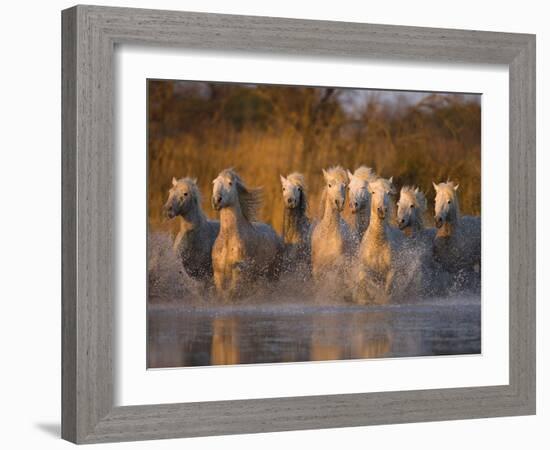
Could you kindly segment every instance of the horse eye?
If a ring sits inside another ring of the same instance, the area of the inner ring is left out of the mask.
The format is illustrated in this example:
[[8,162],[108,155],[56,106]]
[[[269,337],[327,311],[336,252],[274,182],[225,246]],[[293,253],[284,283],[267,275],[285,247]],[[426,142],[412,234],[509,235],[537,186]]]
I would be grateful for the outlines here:
[[230,181],[229,182],[229,186],[232,186],[233,183]]
[[451,201],[449,199],[447,203],[450,204],[451,204]]
[[185,191],[184,196],[188,196],[188,193],[186,192]]
[[330,188],[333,186],[329,183],[328,186]]
[[411,203],[410,208],[414,208],[414,204],[412,204]]

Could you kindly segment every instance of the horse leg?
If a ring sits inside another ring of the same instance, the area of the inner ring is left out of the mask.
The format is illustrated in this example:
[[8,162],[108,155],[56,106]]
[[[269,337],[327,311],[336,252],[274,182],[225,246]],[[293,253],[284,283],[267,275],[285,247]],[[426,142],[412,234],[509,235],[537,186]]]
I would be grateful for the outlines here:
[[232,300],[239,296],[242,291],[243,280],[244,274],[244,270],[243,263],[236,263],[232,266],[231,270],[228,288],[227,289],[227,298]]
[[284,249],[277,249],[275,255],[272,260],[269,268],[267,273],[268,281],[275,282],[279,280],[285,263],[284,258]]
[[218,297],[224,301],[227,301],[227,290],[225,289],[226,283],[226,279],[225,274],[223,270],[215,269],[213,275],[215,290]]
[[385,294],[389,297],[391,297],[394,291],[395,285],[394,281],[395,279],[395,271],[391,268],[386,275],[384,290]]
[[352,297],[354,302],[358,304],[363,304],[367,303],[367,274],[365,269],[361,267],[358,271],[355,284],[352,289]]

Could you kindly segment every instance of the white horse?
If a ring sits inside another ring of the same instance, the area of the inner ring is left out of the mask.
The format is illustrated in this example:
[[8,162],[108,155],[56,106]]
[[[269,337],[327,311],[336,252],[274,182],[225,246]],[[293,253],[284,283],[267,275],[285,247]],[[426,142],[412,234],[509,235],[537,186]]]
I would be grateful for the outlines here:
[[220,227],[219,221],[208,220],[201,207],[201,197],[195,179],[187,178],[177,179],[173,178],[167,201],[164,206],[165,215],[171,219],[179,216],[180,224],[180,230],[176,237],[173,247],[176,255],[180,259],[187,274],[197,280],[207,283],[211,281],[213,272],[212,266],[211,251],[219,231]]
[[349,261],[359,243],[355,234],[341,216],[345,204],[346,188],[348,181],[347,174],[341,167],[337,166],[323,171],[325,183],[321,199],[321,218],[313,230],[311,242],[311,252],[312,274],[315,281],[320,281],[329,276],[343,274]]
[[358,303],[386,303],[394,293],[397,269],[398,255],[402,248],[404,237],[400,231],[389,224],[389,214],[391,210],[391,201],[392,189],[391,180],[379,179],[369,183],[371,198],[371,208],[370,223],[362,239],[356,263],[356,281],[353,291],[354,301]]
[[435,205],[435,223],[437,230],[434,242],[434,257],[447,271],[454,273],[465,270],[479,273],[481,265],[481,222],[480,217],[468,216],[461,216],[457,194],[458,184],[449,181],[445,183],[432,183],[436,192]]
[[426,242],[432,242],[435,235],[435,228],[427,228],[424,223],[424,218],[427,208],[427,202],[424,193],[417,187],[405,186],[401,188],[399,200],[397,204],[397,221],[399,229],[407,236],[419,241]]
[[411,294],[413,290],[424,295],[434,295],[447,287],[449,280],[447,274],[443,273],[440,265],[433,259],[433,244],[436,233],[435,227],[425,227],[424,217],[427,209],[426,197],[418,187],[403,186],[400,192],[400,196],[397,206],[397,221],[399,229],[403,232],[406,237],[403,250],[400,257],[402,261],[407,263],[407,273],[409,277],[408,289]]
[[349,183],[348,187],[349,193],[349,208],[354,217],[355,224],[355,230],[360,240],[365,232],[368,227],[370,219],[370,211],[371,195],[368,187],[368,183],[375,180],[377,177],[372,168],[361,166],[355,170],[353,174],[348,170]]
[[213,182],[212,204],[215,210],[220,211],[220,231],[212,249],[212,256],[215,286],[219,296],[227,300],[243,293],[245,288],[253,281],[260,277],[267,277],[274,278],[278,276],[283,247],[282,241],[272,227],[264,223],[254,222],[261,203],[261,189],[249,189],[235,171],[231,169],[224,169]]
[[307,214],[307,197],[305,180],[302,174],[296,173],[292,173],[285,177],[280,174],[284,207],[283,230],[283,240],[285,245],[286,263],[290,264],[294,267],[297,265],[309,265],[311,254],[311,224]]

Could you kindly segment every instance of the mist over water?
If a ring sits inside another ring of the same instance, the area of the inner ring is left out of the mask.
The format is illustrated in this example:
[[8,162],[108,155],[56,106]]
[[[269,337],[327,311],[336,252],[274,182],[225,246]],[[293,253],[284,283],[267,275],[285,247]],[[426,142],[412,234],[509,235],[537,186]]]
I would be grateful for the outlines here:
[[172,242],[168,233],[154,232],[148,236],[148,345],[147,364],[149,368],[309,361],[441,355],[476,354],[481,352],[481,309],[478,276],[445,277],[443,273],[435,273],[427,279],[421,270],[422,256],[410,250],[403,260],[407,260],[407,270],[402,271],[398,283],[402,293],[397,300],[385,305],[358,305],[353,303],[349,293],[350,279],[330,279],[322,286],[315,286],[304,272],[288,271],[275,283],[260,282],[248,291],[246,296],[228,304],[222,304],[214,296],[212,290],[206,289],[187,276],[171,249]]

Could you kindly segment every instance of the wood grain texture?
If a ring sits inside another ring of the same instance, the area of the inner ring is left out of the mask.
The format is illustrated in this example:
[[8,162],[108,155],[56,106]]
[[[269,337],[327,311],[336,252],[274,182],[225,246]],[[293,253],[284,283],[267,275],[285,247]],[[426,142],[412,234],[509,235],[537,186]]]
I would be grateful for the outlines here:
[[72,9],[63,14],[62,19],[62,135],[62,289],[62,431],[63,437],[72,441],[76,441],[76,357],[77,353],[76,314],[76,269],[77,265],[76,246],[76,148],[76,79],[76,10]]
[[[63,156],[63,242],[62,337],[63,355],[62,434],[65,439],[80,443],[166,438],[333,427],[530,414],[535,412],[535,39],[533,35],[379,25],[85,6],[78,6],[62,12]],[[113,166],[116,162],[113,116],[113,54],[115,44],[139,44],[179,47],[204,51],[258,52],[289,57],[372,58],[449,63],[507,64],[510,73],[510,384],[504,386],[213,402],[113,407],[113,316],[115,312],[114,284],[116,269],[113,241],[116,198]]]

